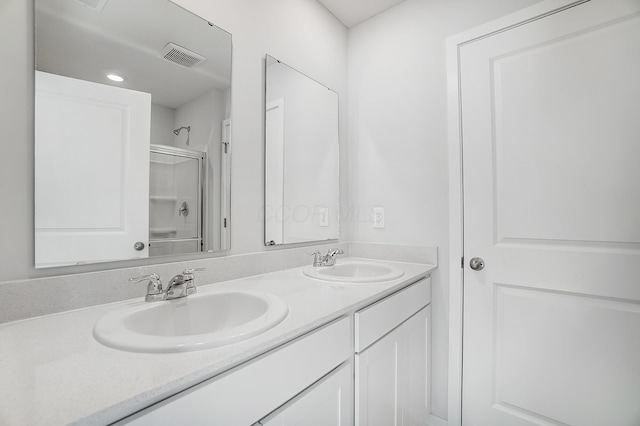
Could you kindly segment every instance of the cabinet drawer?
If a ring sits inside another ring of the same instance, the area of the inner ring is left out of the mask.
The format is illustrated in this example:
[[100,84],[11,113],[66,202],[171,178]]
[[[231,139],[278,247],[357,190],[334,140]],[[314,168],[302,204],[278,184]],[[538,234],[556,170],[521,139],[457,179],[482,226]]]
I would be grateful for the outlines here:
[[397,292],[355,313],[355,352],[361,352],[377,340],[393,329],[422,308],[430,303],[431,283],[430,276],[404,289]]
[[118,423],[134,425],[183,424],[196,425],[251,425],[299,393],[350,357],[351,325],[350,318],[342,318],[255,359],[178,394]]

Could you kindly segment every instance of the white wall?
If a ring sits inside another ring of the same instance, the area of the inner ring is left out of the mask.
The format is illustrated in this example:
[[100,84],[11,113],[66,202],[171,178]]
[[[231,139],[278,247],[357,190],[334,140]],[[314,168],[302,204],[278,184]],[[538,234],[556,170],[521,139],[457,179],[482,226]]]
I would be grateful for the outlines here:
[[[351,29],[349,33],[349,113],[349,192],[351,219],[351,240],[421,246],[439,246],[439,269],[433,276],[433,306],[432,413],[441,418],[447,418],[448,270],[450,264],[455,266],[460,259],[448,259],[448,222],[447,117],[445,43],[447,37],[538,2],[538,0],[407,0],[397,6]],[[386,208],[386,229],[373,229],[370,215],[373,205]]]
[[[342,136],[346,142],[347,29],[315,0],[179,0],[178,3],[233,34],[233,71],[231,116],[233,121],[232,200],[232,254],[265,251],[262,217],[263,181],[264,56],[268,52],[340,92]],[[3,0],[0,9],[0,34],[4,63],[12,65],[0,67],[0,94],[0,123],[3,129],[0,163],[0,239],[0,283],[12,280],[118,268],[141,264],[152,264],[158,260],[116,262],[107,264],[39,270],[34,270],[33,197],[33,14],[31,1]],[[346,177],[346,143],[341,148],[341,169]],[[341,193],[341,203],[346,204],[346,178]],[[344,226],[342,235],[348,235]]]
[[175,110],[171,108],[152,103],[151,110],[151,144],[164,145],[172,145],[174,140],[173,129],[175,129],[174,122]]

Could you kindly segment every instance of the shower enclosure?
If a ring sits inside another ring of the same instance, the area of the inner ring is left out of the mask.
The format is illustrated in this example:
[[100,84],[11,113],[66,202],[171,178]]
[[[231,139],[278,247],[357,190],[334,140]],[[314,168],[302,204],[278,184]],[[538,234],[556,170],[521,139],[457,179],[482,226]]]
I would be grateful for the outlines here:
[[206,170],[206,153],[160,145],[151,145],[150,151],[149,256],[155,256],[206,251],[204,219]]

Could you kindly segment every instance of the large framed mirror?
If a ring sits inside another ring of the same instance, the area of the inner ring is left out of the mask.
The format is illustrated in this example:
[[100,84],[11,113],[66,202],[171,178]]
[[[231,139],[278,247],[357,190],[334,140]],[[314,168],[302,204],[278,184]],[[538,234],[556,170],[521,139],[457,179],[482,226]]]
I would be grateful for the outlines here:
[[277,245],[337,239],[339,235],[339,108],[338,93],[273,57],[266,55],[265,138],[265,245]]
[[40,268],[223,250],[230,249],[230,142],[231,34],[167,0],[35,0],[35,267]]

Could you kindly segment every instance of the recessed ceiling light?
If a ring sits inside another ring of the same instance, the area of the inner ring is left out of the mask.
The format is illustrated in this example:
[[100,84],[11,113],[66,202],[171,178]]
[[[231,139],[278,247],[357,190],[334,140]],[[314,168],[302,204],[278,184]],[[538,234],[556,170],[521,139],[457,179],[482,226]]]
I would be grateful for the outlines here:
[[114,73],[109,73],[106,75],[109,80],[116,82],[121,82],[125,81],[126,77],[125,76]]

